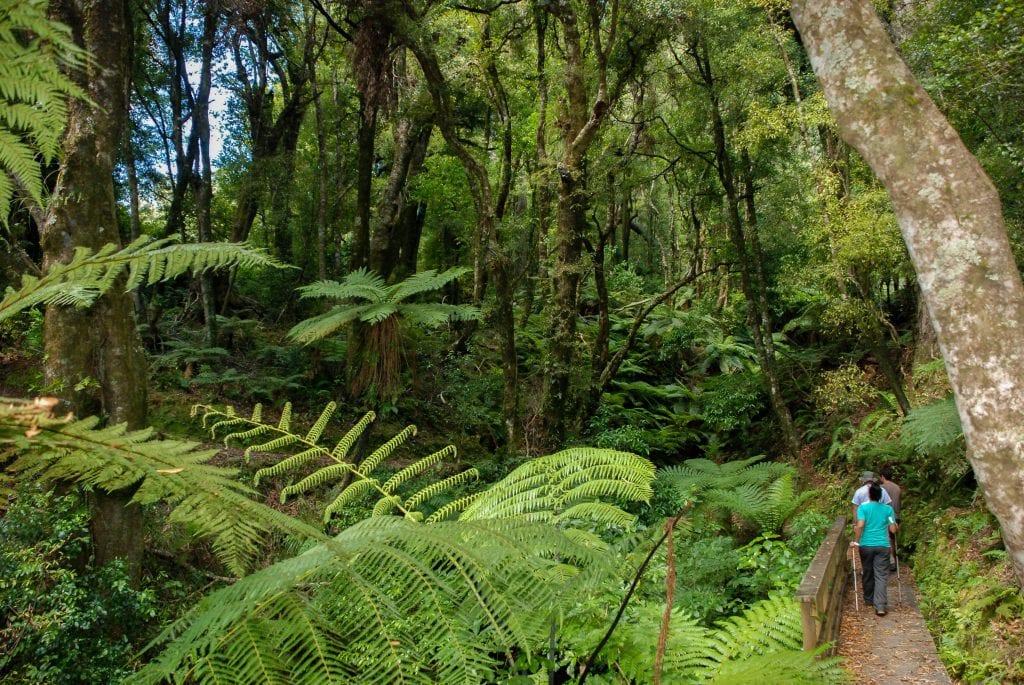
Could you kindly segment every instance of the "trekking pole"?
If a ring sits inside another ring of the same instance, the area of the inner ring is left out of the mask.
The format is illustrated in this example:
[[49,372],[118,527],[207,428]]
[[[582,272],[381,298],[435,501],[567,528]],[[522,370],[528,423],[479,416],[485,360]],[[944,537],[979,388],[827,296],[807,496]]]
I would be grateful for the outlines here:
[[855,599],[855,610],[859,612],[859,594],[857,582],[857,573],[856,556],[858,552],[856,547],[849,547],[851,564],[853,569],[854,597]]
[[900,565],[898,553],[897,534],[893,533],[893,552],[896,564],[899,605],[902,606],[903,599],[902,598],[902,584],[900,574]]

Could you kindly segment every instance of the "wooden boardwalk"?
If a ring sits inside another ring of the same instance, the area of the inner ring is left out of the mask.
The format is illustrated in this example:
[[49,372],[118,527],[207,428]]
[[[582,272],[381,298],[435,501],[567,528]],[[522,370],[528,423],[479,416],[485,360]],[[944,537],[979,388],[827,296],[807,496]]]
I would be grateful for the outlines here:
[[900,567],[901,582],[897,584],[896,573],[891,574],[888,590],[889,612],[885,617],[877,617],[872,607],[865,607],[858,577],[858,590],[861,594],[859,610],[855,609],[853,583],[848,582],[837,645],[837,653],[846,658],[846,666],[856,683],[871,685],[896,684],[950,684],[951,680],[938,657],[935,645],[919,609],[916,589],[909,567]]

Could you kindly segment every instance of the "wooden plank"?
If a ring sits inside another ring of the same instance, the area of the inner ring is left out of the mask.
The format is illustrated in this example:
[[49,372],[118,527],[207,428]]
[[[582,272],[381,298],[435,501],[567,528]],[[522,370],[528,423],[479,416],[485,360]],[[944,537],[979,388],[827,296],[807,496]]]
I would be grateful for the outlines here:
[[846,555],[848,546],[845,534],[846,516],[840,516],[829,531],[808,568],[796,593],[796,599],[800,602],[805,650],[815,649],[822,643],[833,640],[838,627],[846,581]]

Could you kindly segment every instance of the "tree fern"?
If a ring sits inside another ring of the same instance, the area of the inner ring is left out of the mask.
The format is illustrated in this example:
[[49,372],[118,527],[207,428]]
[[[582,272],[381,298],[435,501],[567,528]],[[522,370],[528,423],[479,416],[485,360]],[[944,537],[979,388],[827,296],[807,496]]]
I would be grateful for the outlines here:
[[477,683],[492,679],[497,655],[543,641],[551,612],[581,600],[586,589],[576,581],[555,582],[547,572],[557,558],[595,569],[605,563],[602,556],[571,542],[552,527],[520,521],[449,522],[428,526],[394,516],[366,519],[333,538],[331,546],[322,545],[256,573],[205,598],[193,613],[168,628],[150,648],[163,647],[162,653],[129,682],[154,683],[172,679],[178,682],[281,683]]
[[459,520],[514,518],[556,524],[588,518],[599,511],[607,518],[607,511],[589,506],[608,498],[632,501],[646,501],[651,497],[654,468],[651,462],[636,455],[612,450],[580,447],[533,459],[514,470],[497,485],[467,504]]
[[790,466],[774,462],[761,462],[765,455],[758,455],[747,459],[730,461],[721,464],[705,459],[689,459],[679,466],[667,467],[661,471],[662,476],[682,492],[693,490],[697,491],[714,488],[731,488],[744,483],[761,484],[793,470]]
[[904,420],[901,435],[902,440],[921,456],[948,449],[962,440],[963,432],[958,412],[953,397],[914,408]]
[[143,284],[151,284],[177,277],[189,271],[200,272],[210,269],[229,267],[281,266],[261,250],[244,244],[213,243],[179,244],[172,238],[156,240],[143,236],[122,249],[110,244],[94,252],[86,248],[78,247],[70,263],[52,265],[42,278],[24,275],[20,290],[9,288],[0,303],[0,321],[27,308],[41,304],[87,306],[112,287],[123,274],[127,273],[126,289],[131,290]]
[[661,476],[676,488],[681,497],[692,497],[697,500],[699,508],[709,512],[728,515],[734,514],[756,526],[761,532],[777,532],[810,495],[798,494],[793,483],[795,471],[788,465],[761,461],[763,454],[751,458],[718,464],[705,459],[692,459],[679,466],[662,469]]
[[64,72],[64,68],[73,68],[84,63],[85,53],[75,45],[69,28],[47,17],[47,0],[0,0],[0,223],[7,224],[8,209],[14,195],[15,183],[37,204],[43,204],[43,185],[40,171],[39,158],[48,163],[56,157],[65,125],[68,97],[83,97],[83,93]]
[[171,521],[185,523],[199,535],[210,537],[216,552],[234,573],[241,574],[269,531],[284,530],[303,537],[324,538],[319,531],[297,520],[256,503],[251,497],[254,493],[236,481],[234,471],[205,463],[216,454],[216,450],[200,449],[197,443],[174,440],[154,440],[151,429],[129,431],[122,425],[97,428],[98,419],[54,418],[50,412],[57,400],[43,398],[35,401],[0,399],[0,449],[11,451],[15,459],[8,467],[9,471],[49,481],[74,481],[109,491],[137,485],[134,502],[145,504],[161,501],[172,505]]
[[381,397],[395,396],[399,389],[403,353],[403,327],[409,324],[435,328],[451,321],[479,319],[480,311],[473,306],[407,301],[413,296],[439,289],[468,270],[455,267],[439,274],[431,270],[418,273],[394,285],[388,285],[379,275],[364,269],[351,272],[341,282],[321,281],[299,289],[302,298],[317,298],[341,301],[326,312],[298,323],[289,332],[290,338],[302,343],[310,343],[332,336],[343,327],[358,322],[367,329],[350,340],[350,383],[352,394],[359,396],[369,389]]

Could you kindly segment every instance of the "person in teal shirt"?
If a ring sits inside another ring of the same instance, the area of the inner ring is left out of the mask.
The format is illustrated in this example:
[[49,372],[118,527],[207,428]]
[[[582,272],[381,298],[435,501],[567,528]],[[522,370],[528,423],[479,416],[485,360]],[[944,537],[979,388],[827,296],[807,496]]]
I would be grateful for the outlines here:
[[862,567],[863,588],[865,603],[874,606],[876,615],[885,616],[887,612],[887,587],[889,572],[889,533],[895,533],[897,529],[895,514],[891,506],[882,503],[882,487],[875,483],[871,483],[868,490],[869,501],[858,506],[853,546],[858,546]]

